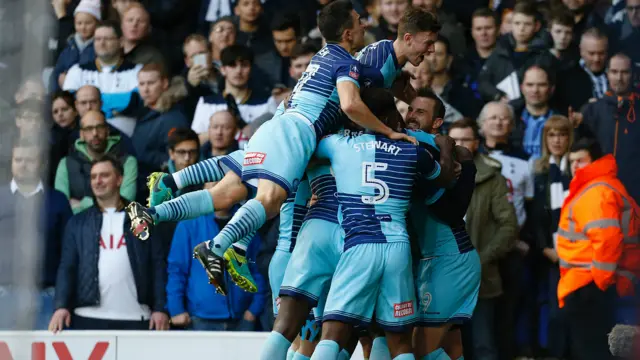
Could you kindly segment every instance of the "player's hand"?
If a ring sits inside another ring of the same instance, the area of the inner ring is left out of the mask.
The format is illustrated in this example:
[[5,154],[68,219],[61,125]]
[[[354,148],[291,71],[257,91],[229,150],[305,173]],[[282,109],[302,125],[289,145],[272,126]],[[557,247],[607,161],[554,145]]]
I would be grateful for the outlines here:
[[462,169],[462,166],[460,162],[454,161],[454,171],[456,179],[457,179],[460,177]]
[[408,134],[397,132],[392,132],[389,137],[391,140],[402,141],[406,141],[411,143],[418,146],[418,142],[415,137],[407,135]]
[[172,324],[179,327],[187,327],[191,322],[190,315],[186,312],[176,315],[171,318],[171,324]]
[[70,201],[70,205],[72,208],[76,208],[77,207],[81,204],[81,200],[76,199],[72,198],[68,201]]
[[159,331],[168,330],[169,328],[169,318],[167,314],[162,312],[154,312],[151,314],[151,318],[149,322],[149,330],[154,330],[154,329]]
[[445,152],[449,154],[451,154],[452,153],[455,146],[455,140],[449,136],[445,135],[437,135],[434,140],[437,146],[440,148],[441,152]]
[[55,333],[62,331],[65,327],[69,327],[71,324],[71,316],[70,312],[66,309],[59,309],[54,312],[49,325],[48,330]]
[[315,194],[313,194],[310,199],[309,202],[309,207],[313,206],[318,201],[318,196]]

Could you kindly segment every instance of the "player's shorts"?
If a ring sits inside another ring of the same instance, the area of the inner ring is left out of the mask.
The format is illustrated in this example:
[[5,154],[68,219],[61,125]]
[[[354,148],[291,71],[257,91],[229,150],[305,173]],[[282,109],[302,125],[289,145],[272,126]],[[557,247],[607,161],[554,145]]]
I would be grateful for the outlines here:
[[289,252],[276,249],[272,258],[269,265],[269,279],[272,293],[273,311],[275,317],[278,313],[280,301],[279,292],[291,255]]
[[348,249],[341,257],[332,281],[322,321],[335,320],[363,327],[369,327],[375,310],[376,322],[383,330],[391,332],[404,332],[409,331],[416,320],[416,305],[411,256],[411,248],[409,242],[395,242],[391,243],[367,243],[354,246]]
[[287,113],[264,123],[253,136],[250,140],[245,150],[242,173],[243,180],[256,187],[259,179],[266,179],[276,183],[286,190],[288,195],[294,190],[302,177],[309,161],[316,148],[316,138],[315,131],[311,122],[301,115],[293,113]]
[[418,265],[416,273],[416,290],[419,301],[418,310],[418,325],[426,327],[439,327],[446,323],[461,324],[470,319],[477,303],[481,277],[481,268],[480,261],[477,251],[474,250],[460,254],[438,256],[421,260]]
[[334,273],[344,248],[344,232],[339,224],[320,219],[309,219],[304,222],[298,234],[296,244],[291,256],[280,290],[280,295],[290,296],[307,300],[311,307],[315,307],[314,314],[317,320],[321,320],[321,317]]

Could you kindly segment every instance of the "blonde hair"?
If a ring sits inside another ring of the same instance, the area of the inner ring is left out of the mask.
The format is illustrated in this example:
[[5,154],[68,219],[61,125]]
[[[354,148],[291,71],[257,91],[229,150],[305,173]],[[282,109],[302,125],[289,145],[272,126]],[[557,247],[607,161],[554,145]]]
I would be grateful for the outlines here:
[[535,163],[534,169],[536,174],[544,173],[549,170],[549,160],[552,155],[548,148],[547,137],[551,130],[566,132],[569,138],[569,142],[567,148],[567,153],[573,142],[573,133],[574,127],[571,122],[567,117],[560,115],[552,115],[544,124],[542,136],[542,155]]

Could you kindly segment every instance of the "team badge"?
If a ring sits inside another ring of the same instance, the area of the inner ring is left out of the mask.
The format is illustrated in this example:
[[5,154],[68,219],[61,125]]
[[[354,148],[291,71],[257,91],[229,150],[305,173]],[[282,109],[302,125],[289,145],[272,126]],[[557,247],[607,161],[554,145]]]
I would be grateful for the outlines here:
[[355,80],[358,80],[360,75],[358,67],[356,64],[350,66],[349,76]]

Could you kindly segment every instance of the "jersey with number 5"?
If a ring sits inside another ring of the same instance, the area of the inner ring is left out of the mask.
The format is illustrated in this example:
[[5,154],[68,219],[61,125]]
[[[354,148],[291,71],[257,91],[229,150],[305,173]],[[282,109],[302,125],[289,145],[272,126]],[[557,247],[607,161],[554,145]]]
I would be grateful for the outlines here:
[[383,79],[379,70],[363,66],[341,46],[334,44],[328,44],[313,56],[306,70],[298,81],[291,94],[286,112],[298,113],[308,119],[313,125],[317,139],[336,131],[341,127],[343,119],[337,91],[337,84],[347,80],[359,87],[361,81],[378,85],[382,85]]
[[425,149],[406,142],[394,141],[382,136],[368,134],[357,136],[346,136],[342,134],[334,134],[321,140],[316,150],[316,157],[329,159],[336,179],[338,200],[341,206],[341,224],[345,232],[345,250],[355,245],[363,243],[408,242],[408,234],[406,228],[406,216],[412,197],[412,188],[417,177],[435,179],[440,173],[440,167],[429,152]]

